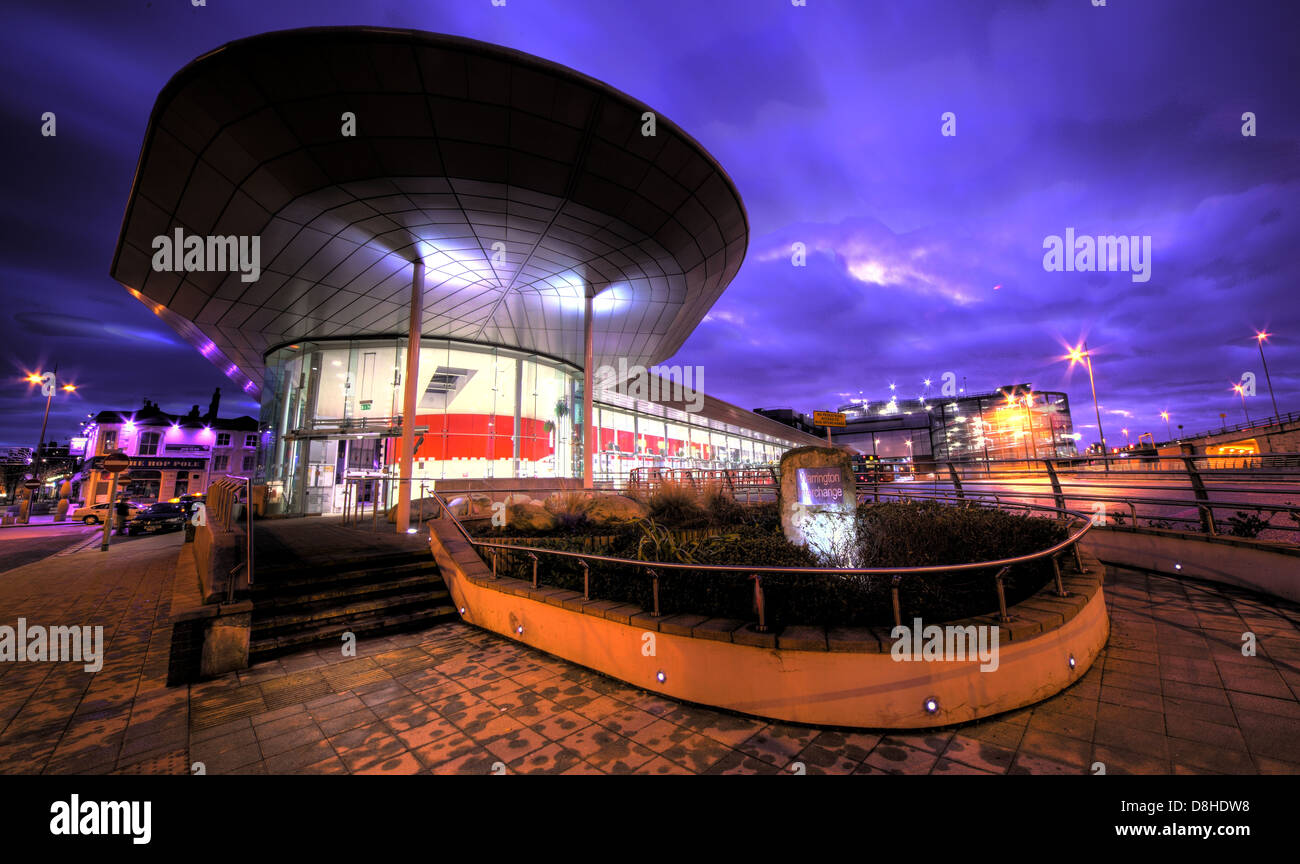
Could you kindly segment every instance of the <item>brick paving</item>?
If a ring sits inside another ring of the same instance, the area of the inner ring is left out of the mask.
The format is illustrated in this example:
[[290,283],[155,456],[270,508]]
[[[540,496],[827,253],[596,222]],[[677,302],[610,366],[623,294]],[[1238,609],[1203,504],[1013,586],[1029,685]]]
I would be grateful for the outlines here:
[[[200,761],[207,773],[935,773],[1094,773],[1099,761],[1107,773],[1300,773],[1300,606],[1224,588],[1122,571],[1106,574],[1113,633],[1104,655],[1075,686],[1042,704],[959,727],[919,732],[822,729],[743,717],[659,697],[459,622],[360,643],[354,658],[333,647],[304,651],[191,687],[164,688],[165,652],[159,657],[159,609],[165,609],[179,538],[141,540],[116,552],[123,566],[90,562],[64,574],[68,564],[99,553],[81,553],[13,571],[0,581],[0,624],[15,617],[92,616],[116,623],[109,664],[93,678],[74,666],[15,664],[0,671],[0,772],[130,771],[181,772]],[[1242,633],[1255,633],[1258,654],[1242,655]]]
[[101,553],[97,546],[18,567],[0,574],[0,624],[15,627],[20,616],[31,626],[104,626],[103,667],[96,673],[86,672],[82,663],[16,662],[0,663],[0,773],[172,773],[186,770],[188,694],[184,688],[167,688],[165,684],[170,638],[169,616],[173,576],[182,537],[181,533],[125,541]]

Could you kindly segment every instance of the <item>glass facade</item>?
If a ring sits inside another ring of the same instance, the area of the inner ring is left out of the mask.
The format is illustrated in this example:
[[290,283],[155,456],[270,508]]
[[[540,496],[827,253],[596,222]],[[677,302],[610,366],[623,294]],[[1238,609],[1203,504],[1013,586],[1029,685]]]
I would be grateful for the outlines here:
[[1066,394],[1057,392],[1036,392],[1022,388],[1005,388],[996,393],[938,402],[931,411],[934,420],[931,435],[935,459],[956,461],[972,459],[1005,460],[1068,457],[1078,454]]
[[834,436],[835,442],[850,445],[861,454],[875,456],[883,461],[914,462],[1037,459],[1078,455],[1066,393],[1034,391],[1026,384],[1001,388],[990,393],[934,399],[922,398],[871,403],[856,401],[840,408],[847,415],[848,427]]
[[[434,480],[494,478],[571,478],[582,476],[582,372],[564,362],[516,350],[444,340],[424,339],[420,350],[413,477]],[[344,478],[395,476],[400,453],[401,413],[406,356],[406,339],[362,339],[296,343],[268,354],[260,421],[274,433],[264,437],[260,476],[277,511],[291,513],[331,513],[343,509]],[[624,479],[636,467],[746,467],[775,463],[791,442],[664,405],[601,391],[595,407],[594,473],[597,480]]]

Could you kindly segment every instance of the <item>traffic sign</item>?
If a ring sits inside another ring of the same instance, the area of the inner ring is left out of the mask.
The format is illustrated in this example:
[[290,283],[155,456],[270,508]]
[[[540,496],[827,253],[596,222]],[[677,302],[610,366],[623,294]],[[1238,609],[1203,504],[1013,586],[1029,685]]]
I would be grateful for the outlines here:
[[40,488],[42,484],[39,480],[30,479],[24,482],[24,487],[29,490],[35,490]]
[[115,474],[124,470],[129,467],[130,461],[129,457],[122,451],[118,451],[105,457],[101,463],[101,469]]
[[814,411],[814,425],[829,427],[846,427],[846,415],[840,412],[818,411]]

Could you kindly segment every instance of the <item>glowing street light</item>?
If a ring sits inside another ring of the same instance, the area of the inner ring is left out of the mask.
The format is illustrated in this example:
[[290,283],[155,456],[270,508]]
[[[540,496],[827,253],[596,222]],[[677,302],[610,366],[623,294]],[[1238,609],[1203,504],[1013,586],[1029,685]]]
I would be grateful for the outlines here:
[[[41,451],[44,446],[49,414],[53,396],[58,388],[57,379],[57,363],[52,371],[45,373],[38,371],[26,374],[25,379],[29,384],[42,386],[43,395],[47,395],[47,401],[44,412],[41,431],[36,448],[33,453],[32,468],[32,480],[39,480],[41,455]],[[74,384],[68,383],[61,388],[66,392],[75,392],[76,388]],[[35,491],[31,499],[35,501]],[[30,508],[28,512],[30,519]]]
[[[1071,369],[1075,363],[1084,363],[1088,369],[1091,390],[1098,427],[1098,433],[1102,454],[1106,457],[1106,446],[1097,399],[1090,351],[1088,350],[1086,340],[1081,345],[1069,350],[1068,357]],[[1103,460],[1104,468],[1108,474],[1108,461]]]
[[1124,435],[1126,440],[1126,446],[1128,446],[1130,442],[1129,435],[1129,431],[1126,427],[1121,430]]
[[1266,377],[1266,381],[1268,385],[1272,402],[1275,418],[1280,416],[1271,384],[1271,378],[1269,374],[1262,347],[1271,334],[1265,331],[1257,331],[1255,335]]
[[1170,424],[1170,416],[1168,411],[1163,411],[1159,414],[1165,421],[1167,426],[1167,430],[1168,440],[1173,440],[1172,435]]
[[1246,417],[1247,424],[1250,425],[1252,421],[1250,419],[1248,411],[1246,407],[1245,398],[1245,388],[1239,383],[1233,385],[1233,391],[1237,393],[1241,398],[1243,410]]

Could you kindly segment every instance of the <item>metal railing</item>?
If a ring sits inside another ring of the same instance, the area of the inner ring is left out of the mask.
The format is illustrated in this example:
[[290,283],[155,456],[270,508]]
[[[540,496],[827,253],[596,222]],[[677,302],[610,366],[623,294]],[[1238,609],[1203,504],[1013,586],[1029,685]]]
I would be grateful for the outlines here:
[[[237,524],[241,515],[244,519],[245,526],[244,560],[231,571],[227,594],[228,600],[233,598],[236,574],[243,568],[249,587],[254,583],[254,570],[253,516],[251,502],[251,478],[233,475],[225,475],[212,482],[208,487],[205,505],[206,517],[229,531]],[[237,513],[238,505],[242,505],[242,513]]]
[[378,513],[382,507],[386,512],[391,490],[398,488],[396,479],[388,475],[344,477],[341,482],[344,486],[341,514],[344,525],[359,526],[365,521],[367,505],[369,505],[371,527],[377,527],[379,522]]
[[[875,482],[859,477],[859,496],[875,500],[920,497],[926,491],[1001,502],[1050,500],[1058,508],[1081,505],[1094,512],[1094,524],[1123,524],[1125,519],[1148,519],[1148,527],[1158,530],[1180,530],[1185,525],[1210,536],[1230,535],[1249,539],[1265,531],[1281,532],[1288,542],[1300,541],[1300,454],[1261,454],[1250,457],[1193,455],[1152,457],[1148,464],[1136,464],[1144,460],[1119,456],[1032,460],[1003,460],[986,467],[984,462],[934,462],[932,475],[909,482]],[[1266,515],[1261,524],[1248,518],[1222,516],[1225,511]],[[1122,509],[1117,517],[1106,512],[1112,503]],[[1102,460],[1112,463],[1109,473],[1102,473]],[[1113,462],[1134,462],[1118,471]],[[1221,529],[1225,521],[1232,526],[1227,533]]]
[[1300,412],[1290,412],[1286,414],[1270,416],[1229,426],[1222,426],[1218,429],[1213,429],[1198,433],[1190,434],[1184,434],[1179,438],[1165,444],[1173,444],[1191,439],[1207,437],[1273,426],[1293,422],[1300,421]]
[[[520,553],[532,562],[532,587],[538,587],[540,556],[576,560],[583,571],[583,600],[591,600],[590,562],[641,569],[652,582],[652,617],[662,617],[659,603],[660,571],[693,571],[711,573],[748,573],[754,584],[754,601],[757,618],[756,631],[767,631],[766,601],[762,586],[763,574],[821,575],[828,578],[846,576],[889,576],[894,626],[902,625],[902,615],[899,588],[904,579],[912,576],[988,570],[996,571],[993,578],[999,601],[999,619],[1003,624],[1011,622],[1002,582],[1013,566],[1043,559],[1049,560],[1053,569],[1055,589],[1058,596],[1069,596],[1063,586],[1058,555],[1069,550],[1078,572],[1085,572],[1077,544],[1092,526],[1091,518],[1083,514],[1059,508],[1017,503],[1004,504],[999,506],[1052,514],[1062,521],[1073,521],[1066,538],[1048,548],[1024,555],[970,563],[913,567],[855,568],[817,567],[780,567],[745,565],[716,565],[627,559],[591,553],[575,552],[483,540],[471,535],[440,493],[434,491],[431,496],[439,506],[442,518],[449,519],[461,537],[477,550],[488,550],[492,558],[492,577],[498,578],[499,553]],[[952,502],[967,506],[978,503],[948,495]]]

